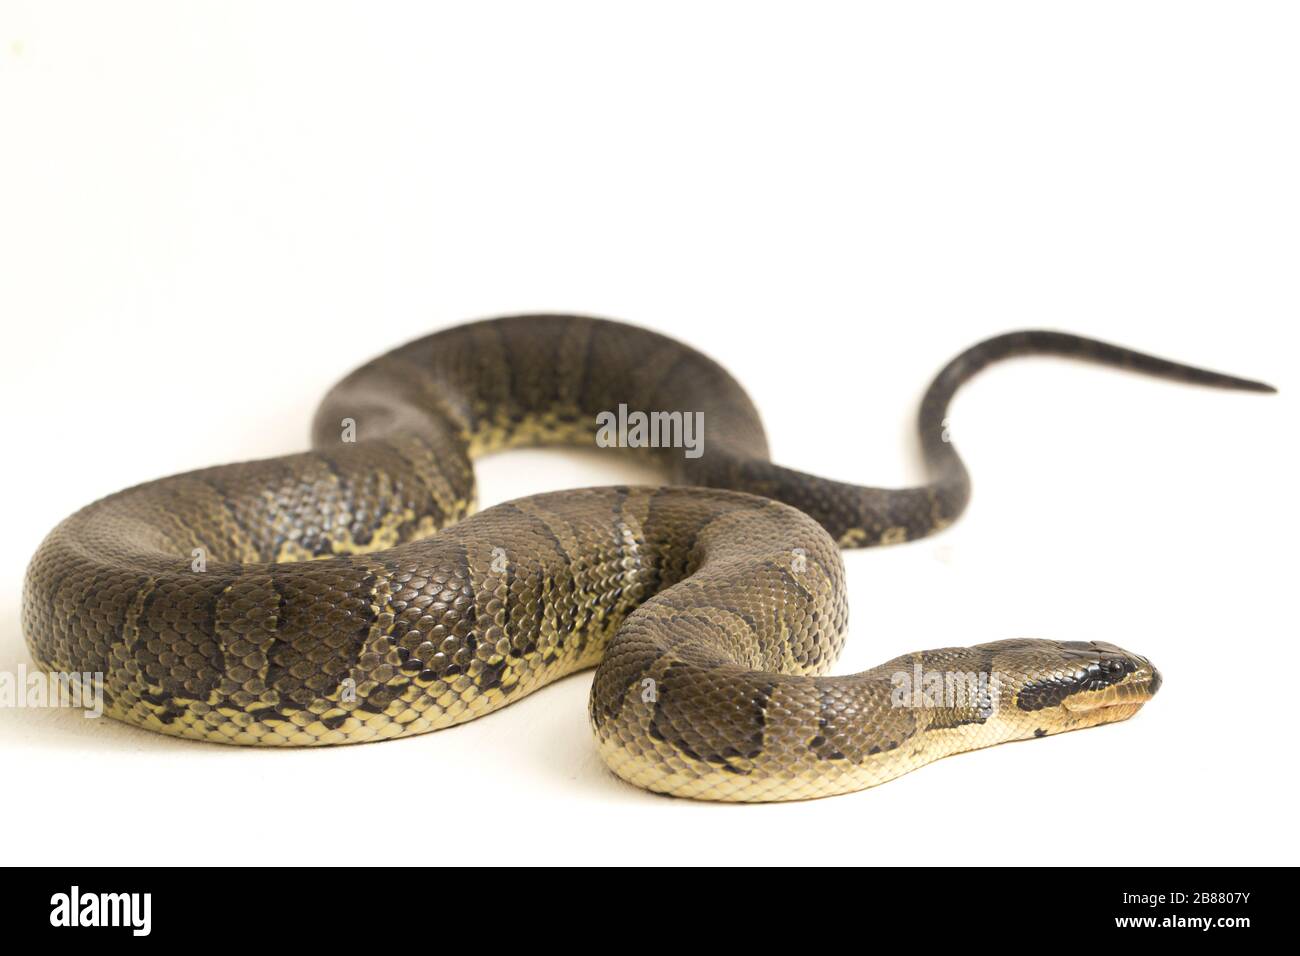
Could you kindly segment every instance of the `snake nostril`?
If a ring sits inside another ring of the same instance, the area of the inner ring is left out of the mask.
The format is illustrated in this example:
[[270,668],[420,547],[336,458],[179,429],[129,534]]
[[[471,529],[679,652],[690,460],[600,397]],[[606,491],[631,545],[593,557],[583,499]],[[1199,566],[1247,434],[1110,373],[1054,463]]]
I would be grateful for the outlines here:
[[1161,686],[1163,682],[1163,678],[1159,670],[1152,665],[1151,668],[1152,675],[1148,685],[1148,693],[1153,697]]

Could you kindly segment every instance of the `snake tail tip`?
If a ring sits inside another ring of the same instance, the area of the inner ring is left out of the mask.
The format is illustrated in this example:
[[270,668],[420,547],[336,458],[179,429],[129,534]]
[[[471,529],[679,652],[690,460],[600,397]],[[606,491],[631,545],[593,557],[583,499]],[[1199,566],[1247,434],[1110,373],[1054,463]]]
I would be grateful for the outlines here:
[[1277,387],[1265,382],[1241,379],[1236,381],[1235,388],[1242,390],[1268,394],[1276,394],[1280,391]]

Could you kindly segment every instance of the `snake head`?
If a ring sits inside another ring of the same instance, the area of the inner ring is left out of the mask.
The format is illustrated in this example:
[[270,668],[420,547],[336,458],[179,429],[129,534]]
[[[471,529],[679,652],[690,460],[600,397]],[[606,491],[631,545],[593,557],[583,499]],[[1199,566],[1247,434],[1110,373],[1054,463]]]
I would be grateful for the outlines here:
[[1017,723],[1020,737],[1041,736],[1128,719],[1158,692],[1162,679],[1158,670],[1146,659],[1107,642],[1093,641],[1018,640],[995,643],[997,667],[1004,677],[1004,690],[1013,690],[1013,698],[1005,703],[1004,715]]

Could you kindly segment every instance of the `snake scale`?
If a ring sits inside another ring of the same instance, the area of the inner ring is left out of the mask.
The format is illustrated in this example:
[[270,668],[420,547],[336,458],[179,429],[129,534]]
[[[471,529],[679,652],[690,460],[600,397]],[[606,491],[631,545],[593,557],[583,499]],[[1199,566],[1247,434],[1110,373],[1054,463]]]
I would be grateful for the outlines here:
[[[840,550],[917,539],[950,525],[968,503],[970,479],[942,425],[957,387],[991,362],[1026,353],[1070,356],[1190,383],[1262,392],[1271,387],[1056,331],[1017,331],[979,343],[950,362],[928,388],[918,413],[927,484],[903,489],[866,488],[815,477],[772,464],[760,418],[745,392],[719,364],[672,339],[631,325],[587,317],[544,315],[501,318],[457,326],[404,345],[356,370],[329,392],[316,415],[311,452],[194,471],[138,485],[85,507],[58,525],[39,546],[26,575],[21,624],[32,656],[45,670],[100,674],[106,713],[131,724],[170,735],[236,744],[325,745],[378,740],[445,728],[489,713],[573,671],[596,666],[588,707],[599,753],[618,776],[652,791],[708,800],[778,802],[869,788],[948,754],[1125,719],[1156,693],[1161,677],[1148,660],[1107,643],[1023,639],[911,653],[855,676],[826,676],[842,646],[848,617]],[[647,446],[672,483],[663,487],[594,487],[522,498],[474,514],[476,456],[523,445],[592,444],[598,415],[620,408],[702,414],[702,455]]]

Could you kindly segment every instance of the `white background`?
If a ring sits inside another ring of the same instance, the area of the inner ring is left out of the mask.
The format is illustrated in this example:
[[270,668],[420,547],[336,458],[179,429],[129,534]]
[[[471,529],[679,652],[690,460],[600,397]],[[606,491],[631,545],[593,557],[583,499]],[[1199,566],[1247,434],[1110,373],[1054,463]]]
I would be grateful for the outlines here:
[[[653,797],[615,780],[596,757],[585,713],[588,673],[468,726],[412,739],[329,751],[260,751],[182,742],[66,711],[0,710],[4,858],[9,862],[382,864],[396,862],[1295,863],[1296,334],[1300,248],[1299,25],[1295,5],[1260,3],[575,4],[0,3],[0,320],[3,324],[4,530],[0,538],[0,670],[29,663],[18,626],[21,573],[44,533],[77,506],[129,484],[194,467],[303,449],[314,403],[349,368],[407,339],[472,318],[522,311],[573,311],[628,319],[678,337],[722,361],[753,394],[782,464],[871,485],[920,481],[911,416],[926,381],[954,353],[986,335],[1029,325],[1073,330],[1278,384],[1279,397],[1211,392],[1043,358],[1009,363],[980,376],[954,404],[954,434],[975,476],[975,499],[956,528],[925,542],[847,555],[852,625],[842,674],[914,649],[1022,635],[1112,641],[1152,657],[1166,677],[1158,698],[1131,722],[952,758],[872,791],[810,803],[736,808]],[[515,452],[481,463],[483,504],[547,489],[655,478],[596,453]]]

